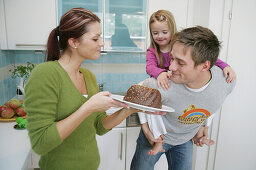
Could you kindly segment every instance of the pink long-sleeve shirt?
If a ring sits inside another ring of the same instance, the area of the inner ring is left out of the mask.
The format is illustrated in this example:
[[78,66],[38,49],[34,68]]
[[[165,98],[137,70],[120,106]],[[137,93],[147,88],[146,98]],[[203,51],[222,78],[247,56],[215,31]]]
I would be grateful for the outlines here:
[[[164,66],[165,68],[163,69],[159,67],[159,62],[157,58],[155,53],[155,49],[151,47],[147,49],[146,60],[146,70],[147,74],[155,78],[157,78],[160,73],[166,71],[168,71],[170,64],[170,57],[169,52],[163,53],[162,54],[164,58]],[[218,58],[215,64],[215,65],[219,67],[223,70],[225,67],[229,66],[228,64],[219,59]]]

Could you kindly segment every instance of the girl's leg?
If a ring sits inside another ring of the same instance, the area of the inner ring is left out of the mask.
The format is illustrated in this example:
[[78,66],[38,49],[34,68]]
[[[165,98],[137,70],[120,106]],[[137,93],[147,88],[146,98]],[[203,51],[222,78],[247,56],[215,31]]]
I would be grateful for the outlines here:
[[157,152],[165,152],[165,150],[163,148],[163,143],[161,142],[155,142],[152,148],[148,153],[150,155],[155,155],[159,153]]

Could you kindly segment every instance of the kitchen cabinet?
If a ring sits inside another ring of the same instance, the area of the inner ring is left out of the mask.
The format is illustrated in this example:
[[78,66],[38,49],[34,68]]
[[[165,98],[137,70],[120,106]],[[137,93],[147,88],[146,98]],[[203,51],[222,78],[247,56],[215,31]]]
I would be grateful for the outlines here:
[[[140,126],[138,127],[114,128],[113,130],[102,136],[96,136],[97,141],[99,149],[101,161],[98,170],[130,170],[130,166],[136,147],[136,142],[141,128]],[[161,157],[155,166],[155,170],[159,170],[168,169],[168,166],[167,161],[165,155],[162,155]]]
[[[127,127],[127,133],[126,150],[126,170],[130,170],[130,165],[135,152],[136,146],[136,142],[139,135],[139,134],[141,127]],[[166,156],[163,154],[160,158],[158,162],[156,164],[154,170],[167,170],[168,168],[167,159],[166,161]]]
[[[6,41],[2,41],[1,44],[2,49],[19,50],[44,50],[46,45],[49,34],[52,29],[56,27],[57,23],[57,0],[21,0],[23,1],[17,0],[1,0],[4,7],[4,13],[3,10],[0,14],[5,16],[1,16],[1,22],[4,22],[6,28],[4,31],[0,26],[1,31],[6,33],[0,33],[6,35]],[[6,45],[2,44],[6,42]]]
[[[96,135],[96,138],[100,154],[100,164],[98,170],[125,170],[126,156],[126,127],[122,127],[124,128],[115,128],[106,134],[102,136],[100,136]],[[32,165],[30,165],[34,168],[39,168],[38,161],[39,163],[40,156],[35,153],[31,150],[31,159]]]
[[96,136],[97,141],[100,154],[100,164],[98,170],[124,170],[125,168],[125,156],[126,136],[126,128],[115,128],[106,134],[102,136]]
[[30,148],[31,148],[27,130],[17,130],[12,127],[17,123],[15,122],[0,122],[0,134],[1,138],[0,143],[0,169],[3,170],[23,170],[27,169],[31,167],[30,156]]
[[39,168],[39,165],[40,155],[36,154],[32,149],[31,151],[31,163],[33,168]]
[[131,162],[135,152],[136,146],[136,142],[139,135],[139,134],[141,127],[127,127],[127,137],[126,154],[126,170],[130,170],[130,168]]
[[[96,138],[100,154],[100,164],[98,168],[98,170],[125,170],[126,158],[126,127],[122,127],[124,128],[115,128],[106,134],[102,136],[100,136],[96,135]],[[31,155],[32,168],[39,168],[38,161],[39,163],[40,156],[35,153],[32,150]],[[136,138],[132,139],[136,142]]]
[[4,1],[2,0],[0,0],[0,49],[7,49],[7,45],[6,34],[5,17],[3,16],[5,16],[4,11]]
[[92,0],[88,1],[82,0],[73,0],[71,3],[70,0],[60,0],[58,6],[61,15],[70,9],[77,6],[85,8],[92,11],[94,13],[101,19],[102,29],[102,35],[104,40],[104,44],[103,51],[112,52],[144,52],[146,49],[146,33],[148,28],[147,25],[147,0],[131,0],[127,1],[113,0]]

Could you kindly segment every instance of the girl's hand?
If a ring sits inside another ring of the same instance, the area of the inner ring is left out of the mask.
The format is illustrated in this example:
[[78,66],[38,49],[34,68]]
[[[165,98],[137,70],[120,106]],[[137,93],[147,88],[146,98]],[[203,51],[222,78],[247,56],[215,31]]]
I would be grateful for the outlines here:
[[86,102],[84,103],[87,105],[88,109],[92,111],[92,112],[96,112],[105,111],[109,109],[111,107],[127,107],[127,105],[126,104],[119,101],[115,100],[110,97],[110,92],[106,91],[102,91],[104,92],[100,92],[94,95]]
[[158,75],[157,79],[157,83],[159,88],[161,88],[161,87],[165,90],[169,89],[170,88],[170,84],[169,80],[170,74],[167,72],[162,72]]
[[234,70],[229,66],[225,67],[223,70],[225,79],[226,78],[227,78],[227,82],[230,83],[234,80],[236,79],[236,74]]

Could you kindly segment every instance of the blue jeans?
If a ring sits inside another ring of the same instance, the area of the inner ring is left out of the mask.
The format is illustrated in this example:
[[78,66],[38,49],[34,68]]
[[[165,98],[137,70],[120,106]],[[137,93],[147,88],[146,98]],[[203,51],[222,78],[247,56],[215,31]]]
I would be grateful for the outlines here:
[[[183,144],[174,146],[168,144],[164,144],[163,147],[165,149],[165,153],[168,163],[168,170],[192,170],[193,145],[192,141],[191,140]],[[152,147],[145,136],[142,130],[141,129],[139,136],[137,140],[137,144],[135,153],[132,160],[131,166],[131,170],[153,170],[156,163],[159,159],[163,153],[164,152],[160,152],[156,155],[148,155],[147,153]]]

